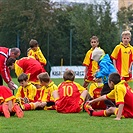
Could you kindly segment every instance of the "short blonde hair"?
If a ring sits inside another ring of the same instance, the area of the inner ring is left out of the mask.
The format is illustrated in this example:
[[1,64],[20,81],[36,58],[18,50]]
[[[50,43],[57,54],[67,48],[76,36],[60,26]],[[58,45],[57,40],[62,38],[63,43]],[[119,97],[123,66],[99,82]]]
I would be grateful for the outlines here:
[[93,36],[90,38],[90,42],[92,39],[97,41],[98,43],[99,41],[99,40],[97,36]]
[[121,35],[121,36],[125,35],[129,35],[131,38],[131,32],[129,31],[123,31]]

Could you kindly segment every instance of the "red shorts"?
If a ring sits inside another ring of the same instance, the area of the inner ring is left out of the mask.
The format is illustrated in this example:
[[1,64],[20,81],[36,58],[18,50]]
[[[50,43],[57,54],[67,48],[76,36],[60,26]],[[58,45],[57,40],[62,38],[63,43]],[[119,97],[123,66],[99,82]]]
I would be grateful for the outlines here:
[[14,96],[9,88],[5,86],[0,86],[0,104],[4,102],[10,101],[11,100],[15,100],[15,96]]
[[106,109],[106,105],[105,105],[104,101],[99,101],[101,102],[97,102],[93,104],[92,103],[92,108],[95,110],[100,109],[105,110]]
[[[124,110],[123,109],[122,116],[122,117],[127,118],[133,118],[133,112],[131,111],[130,113],[128,110],[128,112]],[[116,108],[115,113],[116,116],[118,113],[118,108]]]
[[57,112],[62,113],[79,113],[81,110],[79,103],[80,97],[78,101],[75,100],[74,102],[74,100],[72,101],[69,100],[64,98],[65,99],[60,99],[55,103],[55,107],[57,111]]

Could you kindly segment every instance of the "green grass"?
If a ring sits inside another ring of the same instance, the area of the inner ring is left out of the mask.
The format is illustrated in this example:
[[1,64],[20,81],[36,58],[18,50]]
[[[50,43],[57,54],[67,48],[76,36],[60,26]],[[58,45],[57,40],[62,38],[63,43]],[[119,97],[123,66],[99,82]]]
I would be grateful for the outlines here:
[[[133,119],[122,119],[119,121],[114,120],[115,116],[107,117],[91,117],[85,112],[78,113],[72,114],[64,114],[58,113],[54,110],[45,111],[43,110],[36,110],[34,111],[25,111],[24,114],[24,118],[22,118],[20,119],[15,116],[10,117],[12,118],[6,119],[5,117],[1,116],[0,119],[0,133],[132,133],[133,131]],[[62,80],[60,79],[53,79],[54,82],[58,85]],[[83,84],[83,79],[77,79],[75,80],[81,84]],[[16,84],[18,84],[16,80],[17,79],[13,79]]]
[[23,112],[25,113],[25,117],[20,119],[15,116],[10,117],[12,118],[7,119],[3,117],[0,117],[0,133],[87,133],[132,133],[133,131],[133,119],[123,119],[120,121],[116,121],[114,120],[114,116],[110,117],[91,117],[85,112],[83,112],[75,114],[62,114],[58,113],[54,110],[49,111],[45,111],[41,110],[39,111],[35,110],[37,111],[27,111]]

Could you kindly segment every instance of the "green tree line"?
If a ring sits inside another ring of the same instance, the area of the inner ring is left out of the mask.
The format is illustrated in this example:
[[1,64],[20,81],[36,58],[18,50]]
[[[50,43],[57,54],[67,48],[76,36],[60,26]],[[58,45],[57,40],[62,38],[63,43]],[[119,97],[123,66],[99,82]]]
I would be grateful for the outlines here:
[[[63,5],[55,2],[54,3],[49,0],[0,0],[0,46],[13,47],[18,46],[22,52],[21,57],[26,56],[28,52],[26,52],[29,47],[29,42],[31,38],[36,39],[39,43],[41,49],[48,62],[48,65],[55,66],[59,66],[62,58],[63,60],[63,65],[70,65],[70,58],[72,65],[82,65],[83,60],[86,53],[91,47],[90,44],[90,38],[94,35],[99,37],[100,46],[104,49],[106,53],[110,54],[114,48],[120,41],[120,23],[123,23],[120,18],[118,22],[113,22],[112,19],[111,2],[105,1],[100,4],[94,3],[96,4],[85,4],[71,3]],[[70,50],[70,43],[72,48]],[[71,51],[71,56],[69,55]]]

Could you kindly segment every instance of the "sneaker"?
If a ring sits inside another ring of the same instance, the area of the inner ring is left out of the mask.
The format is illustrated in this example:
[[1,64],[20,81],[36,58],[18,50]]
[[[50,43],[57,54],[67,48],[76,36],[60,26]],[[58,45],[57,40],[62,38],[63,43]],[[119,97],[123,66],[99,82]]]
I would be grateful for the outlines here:
[[6,118],[10,118],[10,113],[8,109],[8,104],[7,103],[3,103],[2,106],[3,113]]
[[15,104],[13,108],[13,111],[17,113],[16,114],[18,118],[22,118],[24,115],[23,111],[22,110],[18,104]]
[[90,106],[88,102],[87,101],[84,105],[84,108],[87,113],[88,113],[91,117],[94,110],[91,105]]

